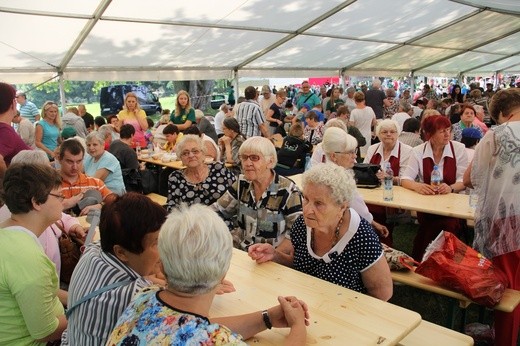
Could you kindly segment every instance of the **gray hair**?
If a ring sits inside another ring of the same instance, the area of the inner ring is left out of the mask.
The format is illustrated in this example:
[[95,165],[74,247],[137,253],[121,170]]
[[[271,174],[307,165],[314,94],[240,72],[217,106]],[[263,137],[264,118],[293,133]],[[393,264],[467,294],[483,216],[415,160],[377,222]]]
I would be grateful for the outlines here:
[[340,166],[333,163],[320,163],[313,166],[302,175],[302,184],[303,194],[305,195],[306,186],[309,184],[314,184],[324,186],[330,190],[330,194],[334,201],[339,205],[346,203],[350,204],[356,189],[356,184],[352,172]]
[[397,135],[399,135],[401,131],[400,128],[399,124],[395,120],[389,119],[385,119],[383,120],[378,122],[378,123],[375,130],[375,135],[379,137],[380,133],[383,129],[394,129],[397,131]]
[[348,88],[347,88],[346,92],[348,93],[346,94],[356,92],[356,88],[352,86]]
[[346,132],[348,131],[346,123],[342,119],[336,118],[334,118],[330,120],[326,122],[326,123],[324,126],[324,131],[331,127],[334,127],[342,129]]
[[258,136],[248,138],[240,147],[239,150],[239,156],[246,152],[254,154],[260,154],[272,162],[272,168],[276,167],[277,161],[277,156],[276,149],[273,143],[267,138]]
[[394,88],[387,88],[385,92],[386,96],[389,97],[394,97],[395,99],[396,95],[396,92]]
[[[105,141],[105,139],[104,132],[101,131],[101,127],[97,130],[99,131],[94,131],[90,133],[86,136],[85,141],[88,143],[94,140],[97,140],[100,144],[104,145]],[[111,125],[106,125],[109,126]]]
[[[114,130],[114,128],[109,124],[105,124],[98,128],[98,131],[103,138],[103,143],[107,137],[110,136],[110,138],[112,137],[112,133]],[[88,136],[86,137],[88,138]],[[88,139],[86,140],[88,141]]]
[[372,82],[372,87],[377,89],[381,87],[381,81],[378,79],[374,79]]
[[15,155],[11,160],[11,164],[21,163],[26,164],[38,164],[49,165],[50,163],[47,155],[44,151],[38,150],[22,150]]
[[205,156],[206,152],[206,148],[203,142],[202,138],[197,135],[191,134],[187,134],[189,135],[184,135],[176,146],[176,151],[175,151],[178,158],[179,159],[181,158],[181,154],[184,149],[187,142],[195,142],[203,153]]
[[352,136],[347,133],[343,130],[339,128],[331,127],[325,131],[323,138],[322,144],[322,148],[325,153],[327,160],[330,160],[330,154],[337,152],[346,152],[356,150],[358,144],[356,139]]
[[158,246],[160,257],[168,283],[168,287],[176,291],[196,295],[207,293],[216,287],[224,277],[229,268],[232,255],[232,237],[225,223],[210,207],[199,204],[189,206],[182,204],[179,208],[172,211],[162,226],[159,235]]

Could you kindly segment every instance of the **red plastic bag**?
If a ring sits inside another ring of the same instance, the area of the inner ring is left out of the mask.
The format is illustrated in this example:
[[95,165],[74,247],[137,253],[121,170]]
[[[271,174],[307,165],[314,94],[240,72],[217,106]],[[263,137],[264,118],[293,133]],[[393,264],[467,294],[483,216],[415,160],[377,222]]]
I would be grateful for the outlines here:
[[470,299],[479,304],[488,307],[493,307],[499,302],[504,293],[507,282],[505,276],[499,269],[494,267],[491,261],[486,258],[475,250],[462,242],[454,235],[448,232],[441,232],[437,238],[429,245],[424,256],[423,261],[417,268],[415,272],[435,281],[448,288],[466,295]]

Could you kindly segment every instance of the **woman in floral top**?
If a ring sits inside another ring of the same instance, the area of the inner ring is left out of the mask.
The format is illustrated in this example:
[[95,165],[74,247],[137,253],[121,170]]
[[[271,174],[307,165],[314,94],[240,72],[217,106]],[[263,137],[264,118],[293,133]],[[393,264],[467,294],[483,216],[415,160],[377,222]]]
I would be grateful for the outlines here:
[[184,204],[180,210],[173,210],[161,229],[159,237],[159,253],[168,283],[166,289],[151,288],[139,293],[120,318],[106,345],[245,345],[239,332],[246,338],[273,326],[292,328],[286,341],[294,345],[304,344],[306,339],[306,327],[308,315],[306,305],[294,297],[279,297],[280,304],[265,311],[238,316],[225,318],[227,327],[210,321],[208,317],[210,308],[219,284],[223,279],[230,265],[232,253],[232,241],[231,236],[224,222],[208,207],[198,204],[188,207]]

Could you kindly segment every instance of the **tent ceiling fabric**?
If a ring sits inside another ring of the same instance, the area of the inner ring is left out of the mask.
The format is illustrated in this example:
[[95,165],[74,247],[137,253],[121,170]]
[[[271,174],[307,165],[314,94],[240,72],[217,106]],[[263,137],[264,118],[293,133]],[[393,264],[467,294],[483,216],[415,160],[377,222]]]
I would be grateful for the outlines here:
[[0,36],[0,79],[15,83],[44,81],[61,73],[68,80],[177,80],[231,78],[236,75],[247,77],[297,77],[337,75],[341,72],[352,75],[406,75],[412,72],[418,75],[490,75],[496,72],[520,74],[520,0],[357,0],[339,1],[291,0],[281,2],[277,0],[228,0],[224,1],[194,0],[188,1],[154,0],[143,2],[124,0],[0,0],[0,19],[4,28]]

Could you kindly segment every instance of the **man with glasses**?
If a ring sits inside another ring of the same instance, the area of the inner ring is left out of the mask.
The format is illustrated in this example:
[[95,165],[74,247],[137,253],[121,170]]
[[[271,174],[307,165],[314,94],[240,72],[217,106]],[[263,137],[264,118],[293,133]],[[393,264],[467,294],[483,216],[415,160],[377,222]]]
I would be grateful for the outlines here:
[[40,114],[38,109],[35,104],[27,100],[26,95],[24,92],[18,91],[16,94],[16,100],[18,104],[18,109],[21,115],[22,116],[28,119],[33,123],[40,120]]
[[301,85],[301,92],[298,98],[297,103],[297,109],[300,110],[305,103],[309,105],[312,109],[315,105],[322,103],[321,102],[318,96],[311,90],[310,85],[308,81],[303,81]]

